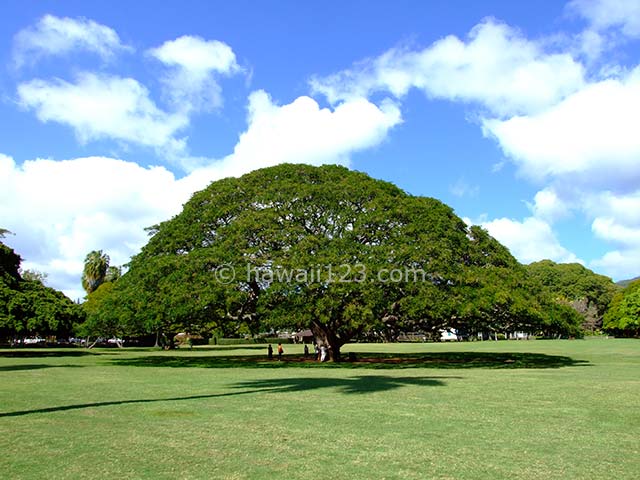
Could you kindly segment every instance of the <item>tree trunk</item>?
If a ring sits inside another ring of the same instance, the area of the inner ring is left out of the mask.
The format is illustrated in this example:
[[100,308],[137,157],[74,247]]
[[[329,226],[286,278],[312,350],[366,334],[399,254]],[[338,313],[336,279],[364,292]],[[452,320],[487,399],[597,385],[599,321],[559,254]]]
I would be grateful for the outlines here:
[[329,349],[329,353],[330,359],[331,360],[335,362],[340,362],[341,360],[341,354],[340,350],[341,346],[339,343],[330,343]]
[[337,337],[337,336],[330,331],[324,326],[316,322],[312,322],[311,329],[314,335],[315,342],[319,350],[323,346],[328,349],[329,360],[336,362],[341,361],[341,354],[340,349],[343,344]]

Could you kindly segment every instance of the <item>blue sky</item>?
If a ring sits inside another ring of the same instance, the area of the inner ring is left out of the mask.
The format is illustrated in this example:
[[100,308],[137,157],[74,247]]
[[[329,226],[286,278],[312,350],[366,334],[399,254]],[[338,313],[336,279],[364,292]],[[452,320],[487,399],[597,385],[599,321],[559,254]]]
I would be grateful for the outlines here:
[[79,279],[85,254],[99,248],[110,254],[113,264],[124,264],[146,241],[145,227],[176,215],[192,193],[217,179],[284,162],[342,164],[395,183],[412,194],[436,197],[453,207],[467,222],[482,225],[524,263],[547,258],[560,262],[578,262],[617,280],[640,274],[640,3],[636,0],[588,0],[529,2],[495,1],[308,1],[55,2],[6,0],[0,6],[0,225],[14,232],[4,240],[23,256],[25,267],[47,272],[49,284],[76,298],[82,296]]

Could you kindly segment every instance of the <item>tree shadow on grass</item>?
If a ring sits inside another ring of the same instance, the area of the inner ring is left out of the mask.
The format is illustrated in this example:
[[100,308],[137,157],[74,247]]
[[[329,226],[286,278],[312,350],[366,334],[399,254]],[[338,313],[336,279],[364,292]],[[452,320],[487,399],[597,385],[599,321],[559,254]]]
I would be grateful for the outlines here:
[[36,370],[50,368],[82,368],[82,365],[61,365],[39,364],[20,364],[16,365],[6,365],[0,366],[0,372],[24,371],[29,370]]
[[92,355],[96,355],[97,354],[86,350],[76,350],[66,349],[50,350],[24,349],[17,349],[13,350],[0,350],[0,357],[15,358],[36,358],[59,357],[76,357]]
[[267,347],[266,344],[259,344],[257,345],[226,345],[206,346],[205,349],[212,351],[222,351],[243,350],[255,350],[266,351]]
[[419,354],[390,354],[360,353],[351,361],[320,363],[301,356],[284,356],[283,361],[269,360],[262,356],[196,356],[175,354],[113,359],[111,363],[122,366],[186,368],[184,367],[207,368],[281,368],[285,367],[304,368],[386,369],[425,368],[452,369],[483,368],[488,369],[512,369],[533,368],[538,369],[557,368],[588,365],[587,361],[571,359],[571,357],[533,353],[454,352],[438,352]]
[[196,395],[166,398],[118,400],[58,406],[28,410],[8,412],[0,412],[0,417],[15,417],[33,414],[41,414],[102,407],[126,405],[210,399],[234,396],[266,393],[281,394],[301,392],[333,387],[339,394],[364,394],[394,390],[406,386],[420,386],[424,387],[445,386],[444,379],[458,379],[462,377],[397,377],[377,375],[340,378],[307,378],[303,377],[268,379],[239,382],[230,386],[233,391],[222,393]]
[[361,394],[393,390],[405,386],[445,386],[444,379],[461,379],[462,377],[453,376],[431,377],[398,377],[379,375],[366,375],[342,378],[316,378],[312,377],[306,378],[278,378],[247,381],[237,383],[233,388],[244,389],[250,389],[255,392],[274,393],[281,393],[298,392],[328,388],[336,389],[338,393],[353,394]]

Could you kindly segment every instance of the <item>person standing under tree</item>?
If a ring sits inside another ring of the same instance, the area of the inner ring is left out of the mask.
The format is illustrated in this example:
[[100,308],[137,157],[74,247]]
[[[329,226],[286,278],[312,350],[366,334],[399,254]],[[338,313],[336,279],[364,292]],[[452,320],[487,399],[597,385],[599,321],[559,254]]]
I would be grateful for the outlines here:
[[273,349],[270,343],[268,346],[268,359],[271,360],[273,359]]
[[304,346],[304,355],[305,359],[308,357],[309,353],[309,349],[306,343]]
[[278,354],[278,360],[280,361],[284,352],[283,348],[281,343],[279,343],[277,348]]

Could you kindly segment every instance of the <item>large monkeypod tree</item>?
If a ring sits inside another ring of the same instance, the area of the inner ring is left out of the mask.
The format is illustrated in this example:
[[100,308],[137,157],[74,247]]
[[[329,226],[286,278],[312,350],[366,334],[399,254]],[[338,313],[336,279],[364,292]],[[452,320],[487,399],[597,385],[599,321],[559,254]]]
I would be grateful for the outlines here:
[[273,327],[311,327],[317,342],[328,347],[332,359],[339,360],[341,346],[359,334],[419,328],[440,328],[465,319],[460,312],[468,308],[465,292],[474,282],[481,283],[486,272],[491,272],[491,281],[499,281],[518,264],[505,248],[478,227],[471,229],[445,205],[435,199],[411,196],[393,185],[338,166],[280,165],[212,183],[208,188],[193,195],[179,215],[150,229],[151,240],[130,263],[128,272],[116,282],[112,293],[130,301],[116,302],[149,327],[161,330],[202,328],[243,329],[254,332]]

